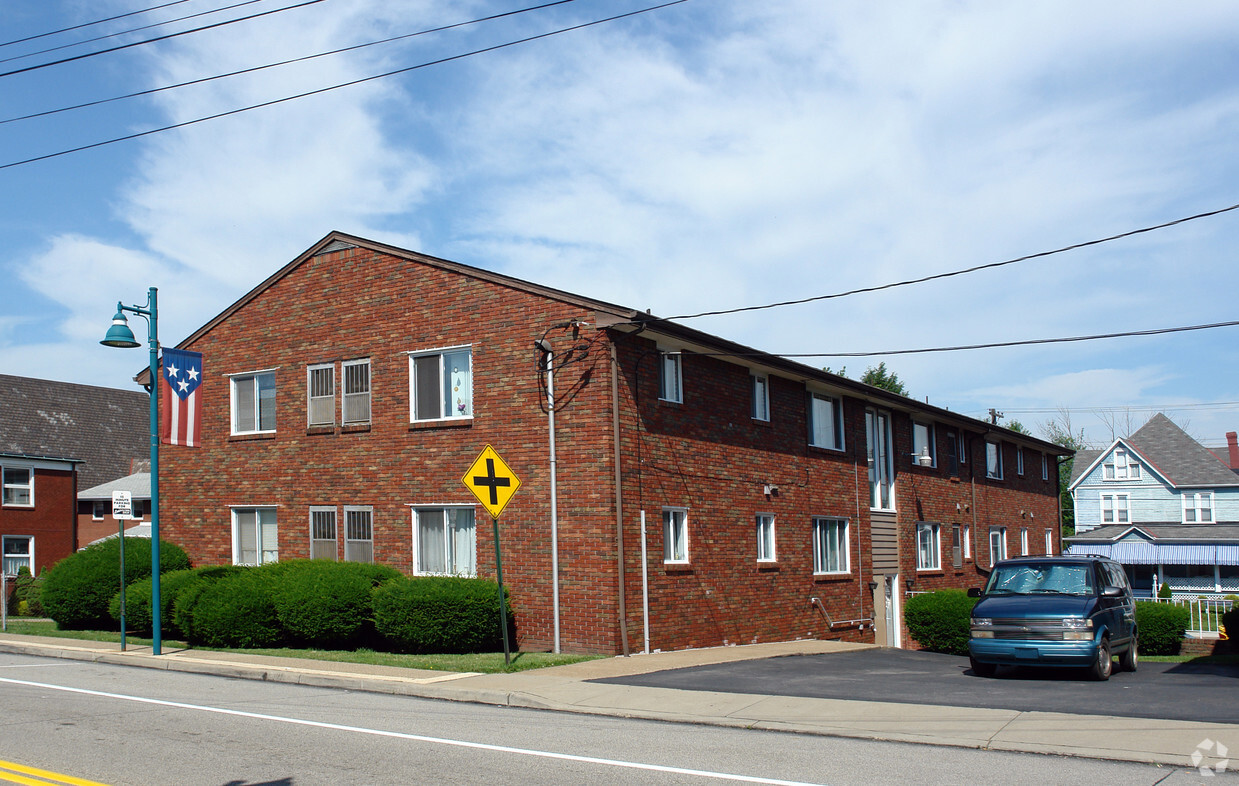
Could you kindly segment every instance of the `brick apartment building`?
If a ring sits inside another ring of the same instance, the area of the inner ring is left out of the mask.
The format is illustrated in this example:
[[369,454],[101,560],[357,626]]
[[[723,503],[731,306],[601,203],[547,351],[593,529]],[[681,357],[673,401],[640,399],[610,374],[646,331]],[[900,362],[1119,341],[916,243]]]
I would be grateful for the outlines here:
[[204,354],[202,448],[164,447],[161,454],[161,526],[164,537],[185,547],[196,564],[257,562],[306,557],[372,560],[415,574],[495,575],[491,518],[461,481],[483,446],[492,445],[522,483],[499,519],[505,585],[511,590],[521,648],[616,653],[658,650],[814,637],[901,644],[901,604],[906,592],[977,585],[995,556],[1059,551],[1057,446],[619,306],[343,234],[330,234],[178,345]]

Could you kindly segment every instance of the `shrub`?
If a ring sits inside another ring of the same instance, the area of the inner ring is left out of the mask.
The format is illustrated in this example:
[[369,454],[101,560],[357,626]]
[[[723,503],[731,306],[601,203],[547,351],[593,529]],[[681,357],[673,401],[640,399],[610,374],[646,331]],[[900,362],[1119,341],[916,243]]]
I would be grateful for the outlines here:
[[22,566],[13,582],[13,590],[9,599],[10,605],[10,612],[14,612],[20,616],[42,616],[44,612],[40,597],[43,577],[36,577],[32,575],[29,568]]
[[1223,626],[1228,637],[1228,641],[1224,642],[1223,652],[1239,653],[1239,605],[1236,605],[1222,615],[1220,623]]
[[[110,600],[119,590],[120,539],[113,538],[89,546],[61,560],[46,573],[40,597],[46,614],[54,620],[60,629],[109,629],[115,626],[108,610]],[[151,544],[149,538],[124,538],[125,575],[124,586],[151,575]],[[165,541],[160,541],[160,573],[190,568],[188,556],[178,545]]]
[[904,615],[909,635],[927,650],[958,655],[968,655],[968,643],[970,636],[970,613],[977,599],[968,597],[965,591],[950,589],[915,595],[907,600]]
[[223,566],[205,566],[192,571],[193,578],[177,589],[175,596],[169,598],[172,613],[168,616],[175,630],[188,641],[196,641],[193,629],[195,614],[198,602],[203,592],[219,579],[232,575],[245,569],[239,566],[225,565]]
[[341,648],[354,644],[373,629],[372,591],[376,586],[401,576],[400,572],[387,566],[317,560],[288,563],[274,592],[274,604],[279,621],[290,640],[316,647]]
[[1157,597],[1160,599],[1170,599],[1173,597],[1173,593],[1168,583],[1162,583],[1158,591]]
[[[459,653],[494,651],[502,646],[497,583],[481,579],[455,577],[421,577],[389,581],[374,590],[374,618],[377,631],[395,651]],[[509,605],[507,611],[509,622],[513,619]],[[511,603],[505,591],[504,602]]]
[[1148,655],[1175,655],[1179,654],[1185,632],[1189,623],[1190,613],[1186,607],[1172,604],[1147,601],[1137,601],[1136,606],[1136,615],[1140,653]]
[[[177,604],[178,612],[187,594],[193,594],[192,611],[188,614],[189,626],[181,630],[190,642],[215,647],[256,648],[271,647],[282,643],[284,637],[273,600],[278,570],[273,566],[244,567],[229,574],[190,585],[183,590]],[[183,617],[177,616],[178,627]]]
[[[150,633],[152,629],[151,601],[153,578],[148,576],[128,586],[125,593],[126,611],[126,629],[136,633]],[[197,572],[190,570],[178,570],[161,575],[161,595],[160,599],[161,617],[161,636],[176,636],[181,634],[173,620],[173,607],[178,592],[194,580]],[[120,595],[118,591],[109,604],[109,613],[118,624],[120,620]]]

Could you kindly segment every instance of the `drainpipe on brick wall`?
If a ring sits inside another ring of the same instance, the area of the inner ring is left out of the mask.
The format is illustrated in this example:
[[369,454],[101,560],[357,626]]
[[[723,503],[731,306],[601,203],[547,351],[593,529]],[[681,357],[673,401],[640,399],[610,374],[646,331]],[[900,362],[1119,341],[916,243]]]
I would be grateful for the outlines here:
[[544,339],[536,344],[544,357],[544,365],[546,377],[550,483],[551,545],[553,604],[553,652],[557,654],[561,651],[560,594],[558,543],[557,493],[557,471],[555,413],[553,353],[550,344]]
[[618,362],[616,345],[612,342],[610,346],[614,452],[614,468],[618,577],[618,613],[623,656],[630,655],[627,628],[625,590],[625,556],[623,532],[623,516],[620,425],[619,408]]

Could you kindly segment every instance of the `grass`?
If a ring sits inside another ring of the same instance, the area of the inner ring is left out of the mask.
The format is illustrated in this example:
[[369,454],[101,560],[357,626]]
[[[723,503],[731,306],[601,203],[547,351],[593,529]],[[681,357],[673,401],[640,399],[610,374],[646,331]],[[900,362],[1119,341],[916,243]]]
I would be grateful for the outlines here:
[[[592,655],[558,654],[539,652],[511,652],[511,664],[504,664],[504,653],[442,654],[409,654],[380,652],[366,649],[347,651],[283,648],[261,649],[231,649],[199,647],[195,649],[279,657],[457,672],[506,673],[569,664],[604,657]],[[8,618],[7,632],[13,634],[52,637],[79,640],[120,643],[120,634],[116,631],[95,631],[59,630],[54,621],[42,619]],[[163,639],[162,644],[166,650],[191,648],[186,642]],[[125,643],[137,646],[150,646],[152,639],[128,635]]]

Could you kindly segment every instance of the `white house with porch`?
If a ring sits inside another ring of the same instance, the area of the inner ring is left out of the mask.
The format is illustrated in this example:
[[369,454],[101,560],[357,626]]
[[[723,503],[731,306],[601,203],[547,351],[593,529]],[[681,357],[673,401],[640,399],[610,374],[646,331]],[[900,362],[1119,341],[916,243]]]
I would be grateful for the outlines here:
[[1239,475],[1228,463],[1196,441],[1164,415],[1158,414],[1130,437],[1118,439],[1102,451],[1077,452],[1069,489],[1075,505],[1076,535],[1065,540],[1069,553],[1107,555],[1124,565],[1137,596],[1154,597],[1162,583],[1168,584],[1176,597],[1221,596],[1239,593]]

